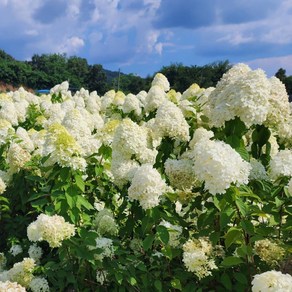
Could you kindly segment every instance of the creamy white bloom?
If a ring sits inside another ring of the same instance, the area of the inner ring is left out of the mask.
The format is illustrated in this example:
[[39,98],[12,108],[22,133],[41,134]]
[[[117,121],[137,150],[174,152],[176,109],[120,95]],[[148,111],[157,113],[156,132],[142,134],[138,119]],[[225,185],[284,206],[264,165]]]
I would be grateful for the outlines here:
[[15,282],[6,281],[4,282],[0,281],[0,291],[3,292],[24,292],[27,290],[19,284]]
[[26,129],[22,128],[23,127],[18,127],[15,134],[16,134],[17,139],[20,139],[19,144],[22,148],[26,150],[30,153],[34,151],[35,147],[34,148],[34,144],[29,135]]
[[131,181],[136,171],[139,167],[139,163],[135,160],[131,160],[129,156],[124,157],[123,153],[120,153],[119,151],[115,151],[112,153],[112,157],[111,166],[110,170],[114,178],[114,179],[115,184],[121,187]]
[[271,160],[269,166],[269,175],[272,179],[276,179],[282,176],[292,177],[292,150],[288,149],[283,149],[285,150],[280,150]]
[[189,189],[196,184],[197,181],[194,170],[194,163],[192,160],[188,159],[181,159],[177,160],[173,159],[167,159],[164,166],[165,166],[165,172],[169,179],[171,186],[172,186],[178,189]]
[[260,258],[271,266],[275,266],[282,260],[283,260],[285,253],[285,249],[275,242],[272,241],[268,239],[262,239],[264,240],[259,240],[255,242],[254,247],[254,249],[256,253]]
[[209,140],[214,137],[214,133],[211,131],[207,130],[204,128],[201,127],[196,129],[190,142],[189,143],[189,147],[192,148],[196,145],[195,144],[199,142],[200,141],[202,142],[203,139],[205,141]]
[[28,288],[29,285],[34,276],[33,276],[32,272],[35,267],[35,263],[33,259],[29,258],[24,258],[22,262],[15,263],[12,268],[8,271],[8,276],[10,281],[19,283],[21,285],[27,288]]
[[67,81],[65,81],[60,84],[55,85],[54,87],[50,89],[50,94],[56,94],[60,93],[66,95],[68,94],[69,84],[69,82]]
[[140,116],[142,111],[141,103],[139,99],[133,94],[132,95],[131,93],[126,96],[123,104],[122,109],[124,113],[129,113],[133,112],[136,116]]
[[233,184],[239,185],[248,183],[248,179],[251,167],[249,163],[243,160],[237,152],[229,145],[221,141],[213,140],[215,141],[202,139],[196,143],[192,152],[194,163],[194,171],[198,179],[205,182],[205,189],[209,191],[212,195],[217,193],[222,194]]
[[88,248],[93,249],[95,248],[102,249],[102,251],[95,254],[94,256],[96,260],[103,261],[104,258],[106,257],[110,257],[110,258],[114,256],[114,251],[113,242],[111,239],[104,237],[100,237],[96,238],[96,245],[95,247],[91,246]]
[[21,246],[22,245],[17,244],[12,246],[11,247],[9,251],[9,253],[10,253],[14,256],[15,256],[23,252],[23,250]]
[[49,159],[46,161],[46,165],[52,165],[56,163],[63,167],[71,167],[74,169],[79,169],[82,171],[84,171],[86,167],[86,160],[82,157],[83,153],[83,150],[74,138],[66,129],[65,127],[57,123],[51,125],[48,129],[45,134],[42,151],[42,156],[46,156],[50,155]]
[[288,184],[287,188],[291,196],[292,196],[292,178],[291,178]]
[[111,105],[115,97],[115,93],[116,94],[114,90],[111,90],[107,92],[100,98],[100,110],[103,112],[105,112],[107,108]]
[[158,205],[162,195],[167,189],[166,183],[161,177],[158,171],[148,164],[143,164],[145,165],[140,166],[136,172],[131,183],[131,185],[128,190],[128,196],[131,202],[133,200],[138,200],[143,209],[149,209],[154,207]]
[[181,100],[184,100],[192,98],[201,96],[203,94],[204,90],[203,88],[200,88],[198,84],[194,83],[188,88],[184,91],[181,97]]
[[154,77],[153,82],[152,80],[151,86],[155,86],[156,85],[162,88],[165,92],[168,91],[169,91],[170,87],[169,81],[167,79],[162,73],[157,73]]
[[270,93],[270,88],[271,86],[264,72],[260,69],[253,71],[246,65],[242,64],[237,64],[226,73],[225,73],[215,88],[211,93],[209,97],[209,118],[212,124],[217,127],[223,126],[225,121],[233,120],[235,117],[239,117],[248,127],[254,124],[261,124],[266,120],[270,106],[268,98]]
[[98,234],[102,236],[106,234],[111,235],[116,235],[118,231],[118,226],[111,211],[108,209],[101,209],[95,217],[93,221],[93,223],[95,226],[98,233]]
[[124,119],[118,126],[115,131],[112,144],[112,149],[114,153],[116,151],[123,154],[124,157],[128,157],[135,156],[135,159],[142,163],[154,163],[157,152],[157,150],[153,149],[150,137],[149,129],[145,127],[139,125],[129,119]]
[[252,284],[252,291],[255,292],[291,292],[292,290],[292,276],[288,274],[282,274],[281,272],[272,270],[273,271],[269,271],[259,274],[255,275],[253,280],[251,284]]
[[139,92],[136,96],[136,97],[140,102],[142,106],[143,107],[144,107],[146,103],[146,100],[147,92],[143,90]]
[[189,136],[189,126],[184,117],[182,112],[175,104],[170,101],[166,101],[160,105],[157,111],[155,118],[155,122],[154,129],[163,137],[168,137],[182,140],[183,141],[188,141],[190,137]]
[[261,162],[253,158],[251,158],[250,161],[251,169],[249,177],[250,180],[268,180],[268,176],[266,171],[265,168]]
[[103,285],[107,278],[108,273],[104,270],[98,270],[96,273],[96,280],[98,284]]
[[212,246],[208,240],[204,238],[200,238],[198,239],[189,239],[183,246],[183,261],[188,271],[193,272],[200,279],[213,274],[210,270],[217,269],[217,267],[214,260],[211,256],[212,250],[213,250]]
[[65,221],[63,217],[58,215],[49,216],[45,214],[40,214],[37,218],[37,220],[33,222],[28,226],[27,231],[28,239],[33,242],[40,241],[47,241],[52,248],[56,247],[60,247],[62,245],[62,241],[71,237],[75,235],[75,229],[74,225],[69,223]]
[[34,262],[39,262],[40,259],[43,253],[43,251],[41,247],[37,246],[37,245],[35,242],[34,244],[30,245],[28,252],[30,258],[34,259],[36,261]]
[[280,124],[284,122],[289,118],[290,112],[289,98],[285,86],[277,77],[273,76],[269,80],[271,88],[269,96],[269,101],[270,105],[269,110],[265,124],[266,125],[273,128],[277,129],[279,125]]
[[19,144],[15,143],[12,143],[9,148],[7,153],[6,160],[9,166],[9,173],[12,174],[19,172],[20,170],[24,168],[26,163],[30,161],[31,157],[30,153],[26,150],[22,148]]
[[13,100],[4,94],[0,94],[0,119],[4,119],[11,123],[13,126],[17,126],[18,124],[18,118],[17,111],[14,104]]
[[167,96],[163,89],[159,86],[157,85],[153,85],[148,92],[146,97],[145,98],[145,102],[144,107],[146,112],[150,112],[156,110],[160,105],[166,101],[167,101]]
[[15,131],[10,122],[5,119],[0,118],[0,145],[4,144],[9,141],[12,136],[15,132]]
[[48,282],[45,278],[41,277],[34,277],[30,283],[29,288],[30,288],[32,292],[49,292],[50,290]]

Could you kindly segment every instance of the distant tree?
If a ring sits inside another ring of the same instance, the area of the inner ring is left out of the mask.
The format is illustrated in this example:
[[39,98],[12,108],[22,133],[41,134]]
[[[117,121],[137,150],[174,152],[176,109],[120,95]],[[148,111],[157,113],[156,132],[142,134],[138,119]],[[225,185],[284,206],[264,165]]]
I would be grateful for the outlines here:
[[201,87],[207,88],[208,87],[215,86],[225,72],[226,72],[232,67],[227,59],[226,61],[217,62],[213,63],[203,66],[185,66],[180,63],[171,64],[170,66],[165,66],[159,71],[167,77],[170,83],[171,87],[177,91],[182,92],[195,82]]
[[114,89],[118,89],[117,88],[118,77],[120,80],[119,81],[119,89],[125,93],[126,94],[130,93],[137,94],[142,90],[145,90],[145,79],[140,77],[133,74],[122,74],[121,73],[120,78],[118,76],[115,80],[114,78]]
[[4,61],[2,60],[9,61],[13,61],[15,60],[11,55],[7,54],[4,50],[0,50],[0,61]]
[[285,81],[286,77],[286,70],[282,68],[281,68],[276,72],[275,76],[280,80],[283,82]]
[[37,55],[33,55],[32,60],[27,63],[31,65],[33,69],[33,70],[37,70],[42,72],[48,75],[49,87],[53,87],[53,86],[69,79],[70,79],[70,75],[67,69],[67,59],[65,54],[45,54],[39,55],[35,54]]
[[74,56],[68,59],[67,64],[67,70],[70,76],[70,81],[69,79],[70,87],[76,88],[80,89],[81,87],[86,88],[87,86],[86,82],[87,76],[89,72],[89,66],[86,59]]
[[94,64],[96,65],[90,65],[89,68],[89,72],[88,72],[86,80],[87,88],[90,91],[94,91],[96,90],[99,95],[103,95],[108,89],[107,78],[102,66],[103,65]]

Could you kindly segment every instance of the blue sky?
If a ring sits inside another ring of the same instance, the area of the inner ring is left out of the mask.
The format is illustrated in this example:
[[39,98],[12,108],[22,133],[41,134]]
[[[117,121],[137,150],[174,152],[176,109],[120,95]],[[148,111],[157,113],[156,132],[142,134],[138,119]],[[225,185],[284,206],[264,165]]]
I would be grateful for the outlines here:
[[228,60],[232,63],[245,62],[254,69],[261,68],[265,70],[268,76],[274,75],[280,67],[286,69],[287,76],[292,74],[292,0],[127,0],[0,0],[0,49],[4,50],[19,60],[29,60],[33,54],[54,53],[66,53],[68,57],[74,55],[86,58],[90,64],[102,64],[105,69],[116,70],[120,68],[122,72],[137,74],[141,76],[151,75],[163,66],[167,66],[173,63],[181,63],[185,65],[203,65],[218,61]]

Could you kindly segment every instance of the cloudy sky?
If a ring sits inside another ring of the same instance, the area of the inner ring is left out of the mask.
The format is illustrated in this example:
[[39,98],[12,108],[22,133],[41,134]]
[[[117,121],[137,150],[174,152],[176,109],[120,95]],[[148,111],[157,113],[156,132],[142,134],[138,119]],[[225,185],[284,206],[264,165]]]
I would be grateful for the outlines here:
[[102,64],[104,68],[114,70],[146,76],[159,70],[162,66],[166,66],[172,63],[181,63],[185,65],[203,65],[218,61],[228,60],[232,63],[245,62],[255,69],[259,67],[265,70],[268,76],[274,75],[280,67],[286,69],[287,76],[292,74],[292,0],[130,0],[0,0],[0,48],[19,60],[29,60],[33,54],[54,53],[66,53],[68,57],[74,55],[86,58],[90,64]]

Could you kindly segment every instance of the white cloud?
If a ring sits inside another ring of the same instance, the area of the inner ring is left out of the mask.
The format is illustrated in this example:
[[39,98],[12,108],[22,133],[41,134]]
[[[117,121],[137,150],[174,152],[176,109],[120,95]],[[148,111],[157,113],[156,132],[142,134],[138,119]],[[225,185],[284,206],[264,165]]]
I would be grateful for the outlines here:
[[264,58],[260,58],[256,59],[246,62],[250,67],[254,69],[261,68],[266,71],[267,75],[271,76],[275,74],[278,70],[278,69],[282,68],[286,70],[286,74],[290,76],[291,74],[292,76],[292,55],[285,55],[287,56],[276,57]]
[[59,46],[59,50],[63,53],[67,53],[69,55],[77,53],[83,46],[84,48],[85,43],[83,39],[76,36],[74,36],[65,40],[61,46]]

